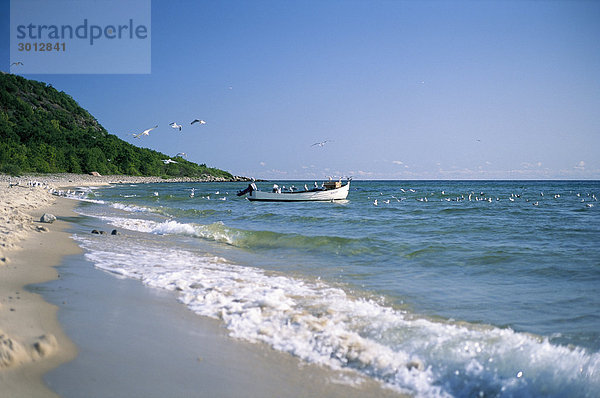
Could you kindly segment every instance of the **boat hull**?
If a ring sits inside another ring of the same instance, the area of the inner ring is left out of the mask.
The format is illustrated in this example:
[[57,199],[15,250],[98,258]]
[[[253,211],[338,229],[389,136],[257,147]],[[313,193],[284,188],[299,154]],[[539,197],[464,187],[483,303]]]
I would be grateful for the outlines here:
[[349,182],[339,188],[326,190],[306,191],[287,192],[279,193],[263,191],[253,191],[246,197],[251,201],[289,202],[318,201],[327,201],[344,200],[347,198],[349,190],[350,182]]

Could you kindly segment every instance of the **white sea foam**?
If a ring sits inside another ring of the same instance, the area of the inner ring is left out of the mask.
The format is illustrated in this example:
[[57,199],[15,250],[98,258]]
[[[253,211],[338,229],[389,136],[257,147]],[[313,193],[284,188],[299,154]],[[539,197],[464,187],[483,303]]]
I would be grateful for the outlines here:
[[87,199],[83,198],[85,199],[79,199],[82,201],[92,203],[101,204],[105,204],[105,201],[96,199]]
[[97,187],[82,186],[84,187],[78,187],[72,190],[68,189],[67,191],[61,190],[61,196],[71,199],[77,200],[82,202],[86,202],[100,204],[105,204],[105,201],[97,199],[89,196],[94,195],[93,190]]
[[134,231],[157,234],[176,234],[192,236],[208,239],[230,244],[234,244],[235,231],[229,229],[219,222],[209,225],[205,225],[182,223],[171,220],[160,222],[151,220],[116,217],[101,216],[102,219],[117,227]]
[[[86,250],[86,257],[99,268],[140,280],[150,286],[178,291],[181,302],[200,315],[221,319],[234,337],[251,341],[260,341],[308,361],[336,368],[353,369],[363,375],[374,378],[397,390],[427,397],[472,396],[482,393],[486,396],[591,396],[600,389],[600,356],[581,349],[552,345],[547,339],[496,327],[433,321],[401,311],[371,300],[349,296],[344,290],[322,283],[266,273],[258,268],[238,266],[218,257],[202,255],[170,245],[166,248],[158,241],[140,248],[136,241],[125,243],[120,239],[136,239],[125,236],[113,240],[103,237],[77,236],[77,240]],[[140,232],[197,235],[197,226],[170,221],[161,223],[151,221],[114,218],[111,222]]]
[[74,195],[65,195],[64,197],[68,199],[76,200],[78,201],[91,203],[100,204],[105,204],[105,201],[96,199],[90,199],[85,197]]
[[153,211],[150,209],[145,207],[133,205],[128,205],[116,202],[111,204],[111,207],[116,209],[125,211],[130,212],[148,212]]

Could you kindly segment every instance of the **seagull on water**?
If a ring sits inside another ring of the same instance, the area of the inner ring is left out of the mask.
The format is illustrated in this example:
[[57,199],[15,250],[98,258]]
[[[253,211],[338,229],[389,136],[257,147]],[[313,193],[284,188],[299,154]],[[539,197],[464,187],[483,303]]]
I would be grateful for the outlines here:
[[179,125],[175,122],[173,122],[169,124],[172,128],[177,129],[179,129],[180,132],[182,129],[182,125]]
[[325,144],[329,142],[334,142],[331,140],[324,140],[326,141],[318,142],[317,142],[311,145],[311,147],[313,146],[317,146],[321,147],[325,146]]
[[142,132],[138,134],[132,134],[134,138],[140,138],[144,135],[149,136],[149,132],[154,129],[158,127],[158,125],[157,125],[153,127],[145,130]]
[[163,159],[162,161],[164,164],[177,163],[179,162],[173,160],[169,158],[170,159]]
[[206,124],[207,123],[203,120],[197,119],[195,119],[189,124],[193,125],[194,123],[198,123],[202,125]]

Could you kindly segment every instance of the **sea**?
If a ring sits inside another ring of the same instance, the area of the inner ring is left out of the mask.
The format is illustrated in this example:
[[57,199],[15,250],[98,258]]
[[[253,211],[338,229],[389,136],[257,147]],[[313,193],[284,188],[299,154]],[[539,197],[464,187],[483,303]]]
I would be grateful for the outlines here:
[[[200,316],[216,318],[233,338],[269,346],[307,362],[345,371],[352,383],[375,379],[390,389],[420,397],[600,397],[600,221],[600,181],[353,181],[346,202],[251,202],[235,193],[248,183],[186,183],[120,184],[103,187],[82,188],[68,194],[81,200],[77,212],[96,221],[106,234],[76,232],[74,237],[94,266],[118,277],[134,278],[150,288],[174,291],[181,304]],[[279,186],[312,186],[315,181],[276,181]],[[257,182],[259,189],[270,191],[274,182]]]

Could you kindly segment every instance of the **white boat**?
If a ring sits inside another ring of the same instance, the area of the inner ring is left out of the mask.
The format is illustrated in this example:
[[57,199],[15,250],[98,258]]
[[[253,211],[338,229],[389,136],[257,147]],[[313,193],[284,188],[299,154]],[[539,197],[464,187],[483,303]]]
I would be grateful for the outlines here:
[[348,196],[351,179],[344,184],[339,181],[333,181],[325,182],[322,188],[307,189],[301,190],[288,190],[280,189],[275,185],[272,191],[262,191],[257,189],[254,183],[250,184],[245,190],[238,192],[238,197],[248,193],[247,199],[251,201],[291,202],[312,201],[326,201],[345,200]]

